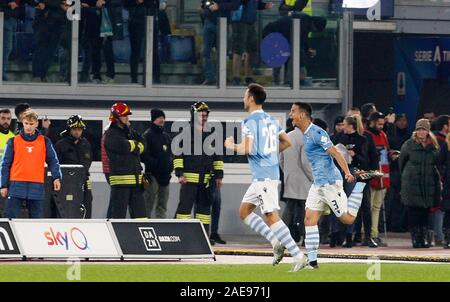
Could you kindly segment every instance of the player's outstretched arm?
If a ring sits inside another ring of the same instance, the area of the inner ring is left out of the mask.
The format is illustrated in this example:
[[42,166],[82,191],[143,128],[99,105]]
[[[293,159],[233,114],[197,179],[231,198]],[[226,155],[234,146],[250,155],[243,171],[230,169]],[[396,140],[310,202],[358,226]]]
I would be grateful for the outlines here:
[[326,150],[338,163],[341,169],[344,171],[345,175],[345,179],[349,182],[355,181],[354,180],[354,178],[350,172],[346,161],[344,158],[337,150],[334,146],[332,146]]
[[234,144],[234,138],[232,137],[228,137],[225,141],[225,147],[236,152],[240,155],[247,155],[251,153],[252,152],[253,138],[249,136],[245,136],[247,137],[244,137],[242,143],[238,144]]
[[282,152],[291,146],[292,146],[292,144],[291,140],[287,134],[288,133],[282,132],[279,136],[279,152]]

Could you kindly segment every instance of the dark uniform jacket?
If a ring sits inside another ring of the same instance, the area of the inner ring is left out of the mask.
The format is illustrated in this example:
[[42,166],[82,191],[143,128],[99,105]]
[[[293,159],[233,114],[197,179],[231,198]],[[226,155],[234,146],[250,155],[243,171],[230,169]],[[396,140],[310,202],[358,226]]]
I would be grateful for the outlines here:
[[81,137],[76,145],[73,136],[67,135],[60,139],[55,145],[55,150],[57,154],[60,164],[73,165],[83,165],[86,173],[86,177],[90,176],[89,175],[89,171],[92,161],[92,150],[91,146],[89,142],[85,137]]
[[[222,155],[217,155],[209,149],[211,155],[206,154],[204,148],[201,148],[202,154],[200,155],[194,155],[194,133],[192,133],[190,153],[188,154],[175,155],[174,162],[175,173],[177,177],[184,176],[188,183],[200,183],[209,184],[209,181],[213,175],[217,179],[222,179],[224,167]],[[202,146],[205,140],[205,139],[210,133],[206,132],[202,132]],[[213,145],[208,148],[214,149]]]
[[117,126],[117,123],[112,123],[111,125],[105,134],[105,147],[109,161],[110,172],[109,177],[111,187],[112,186],[137,186],[142,184],[142,170],[140,158],[140,151],[137,144],[140,142],[144,145],[144,139],[134,130],[130,130],[129,126],[123,129]]
[[142,161],[145,165],[145,174],[154,176],[160,185],[167,186],[169,183],[173,169],[173,156],[171,150],[171,141],[169,135],[160,127],[152,123],[149,129],[144,132],[144,137],[146,145],[146,149],[142,156]]

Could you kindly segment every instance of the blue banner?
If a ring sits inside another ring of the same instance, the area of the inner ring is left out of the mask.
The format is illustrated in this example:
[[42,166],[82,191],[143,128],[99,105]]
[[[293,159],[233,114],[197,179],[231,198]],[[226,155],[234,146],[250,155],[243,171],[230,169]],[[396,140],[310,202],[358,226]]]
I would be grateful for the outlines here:
[[450,77],[450,38],[400,38],[396,39],[394,44],[395,50],[394,103],[395,113],[405,113],[410,121],[410,127],[414,127],[413,121],[417,121],[418,113],[423,86],[423,81],[430,79],[441,79],[448,80]]

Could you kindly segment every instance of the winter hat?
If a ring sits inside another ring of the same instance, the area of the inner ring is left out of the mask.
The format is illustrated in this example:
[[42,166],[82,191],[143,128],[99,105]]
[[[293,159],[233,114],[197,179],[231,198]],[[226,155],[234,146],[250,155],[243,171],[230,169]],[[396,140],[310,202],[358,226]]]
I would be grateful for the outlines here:
[[428,119],[421,119],[416,122],[416,126],[415,130],[417,131],[419,129],[424,129],[428,131],[430,131],[431,128],[430,123]]
[[151,110],[151,121],[154,122],[157,118],[161,117],[161,116],[165,118],[165,113],[161,110],[156,108]]

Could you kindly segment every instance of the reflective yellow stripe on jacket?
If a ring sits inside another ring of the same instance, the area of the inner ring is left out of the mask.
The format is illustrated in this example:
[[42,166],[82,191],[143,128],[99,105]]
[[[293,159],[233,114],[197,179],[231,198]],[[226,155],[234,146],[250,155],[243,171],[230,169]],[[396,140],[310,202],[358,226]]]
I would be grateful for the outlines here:
[[[184,172],[183,175],[186,179],[188,183],[199,183],[199,180],[200,176],[198,173],[194,173]],[[205,174],[204,177],[204,182],[206,185],[209,181],[211,177],[211,174]]]
[[88,179],[87,178],[86,185],[87,190],[92,190],[92,185],[90,180]]
[[215,161],[213,162],[213,166],[214,170],[224,170],[224,163],[221,159],[220,161]]
[[177,158],[179,159],[174,159],[173,164],[174,162],[174,167],[175,169],[180,168],[184,168],[184,163],[182,158]]
[[134,140],[128,140],[128,141],[130,145],[130,152],[133,152],[135,149],[136,148],[136,144]]
[[[111,186],[116,185],[136,185],[136,176],[134,175],[110,175],[109,180],[110,178],[110,184]],[[138,182],[138,184],[142,184],[142,175],[139,175]]]

